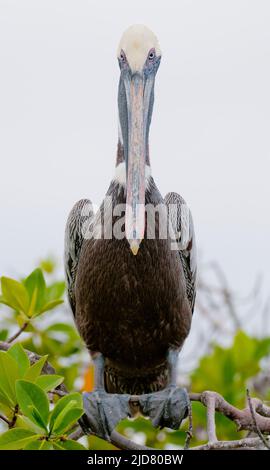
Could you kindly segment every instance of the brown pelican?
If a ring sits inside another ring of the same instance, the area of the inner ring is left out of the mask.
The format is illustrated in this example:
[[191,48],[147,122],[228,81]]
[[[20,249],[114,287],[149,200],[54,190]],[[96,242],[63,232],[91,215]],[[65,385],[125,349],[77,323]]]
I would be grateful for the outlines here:
[[[134,25],[127,29],[122,36],[118,50],[118,60],[120,68],[120,77],[118,93],[119,123],[119,135],[115,175],[98,212],[94,215],[90,200],[82,200],[75,204],[68,218],[65,237],[65,267],[69,299],[78,329],[95,363],[96,375],[96,389],[108,394],[146,394],[162,390],[165,403],[176,384],[176,370],[178,354],[190,329],[195,297],[196,271],[196,250],[192,218],[183,198],[175,193],[168,193],[163,200],[151,173],[149,150],[149,130],[153,108],[155,78],[161,59],[161,51],[156,37],[146,26]],[[147,211],[147,207],[154,208],[154,217]],[[160,230],[166,228],[166,236],[160,236]],[[170,426],[170,418],[165,422]]]

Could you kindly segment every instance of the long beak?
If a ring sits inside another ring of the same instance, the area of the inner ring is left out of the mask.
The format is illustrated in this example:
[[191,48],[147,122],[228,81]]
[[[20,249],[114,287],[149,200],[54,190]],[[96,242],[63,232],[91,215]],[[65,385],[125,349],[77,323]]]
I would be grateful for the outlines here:
[[146,142],[146,121],[145,117],[149,111],[144,108],[144,79],[139,73],[135,73],[125,84],[127,98],[128,114],[128,131],[129,135],[128,156],[126,163],[127,179],[126,214],[125,215],[125,233],[133,254],[137,254],[141,242],[144,237],[145,225],[145,164]]

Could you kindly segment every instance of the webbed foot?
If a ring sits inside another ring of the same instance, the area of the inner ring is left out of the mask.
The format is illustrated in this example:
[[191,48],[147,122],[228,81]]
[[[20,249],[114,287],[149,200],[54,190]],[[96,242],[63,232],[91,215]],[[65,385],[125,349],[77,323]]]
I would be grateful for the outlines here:
[[170,384],[163,390],[156,392],[133,397],[127,394],[114,394],[106,392],[104,386],[104,357],[100,354],[94,358],[95,368],[95,391],[88,393],[84,393],[83,398],[85,413],[80,420],[80,424],[83,430],[87,434],[93,433],[103,438],[108,439],[119,422],[127,417],[131,417],[134,413],[133,405],[136,401],[136,406],[143,415],[149,417],[154,427],[168,427],[172,429],[179,429],[182,421],[188,414],[189,398],[185,389],[176,387],[176,368],[178,352],[174,350],[169,350],[168,359],[171,370],[171,377]]
[[90,393],[84,393],[83,399],[85,414],[80,421],[81,426],[86,434],[93,433],[103,438],[108,439],[119,422],[128,416],[131,416],[129,405],[130,396],[125,394],[121,395],[117,394],[111,394],[101,389]]
[[149,416],[154,427],[161,427],[159,428],[167,427],[176,430],[180,427],[182,420],[187,417],[188,413],[189,399],[188,395],[185,389],[179,388],[173,385],[172,385],[165,388],[164,390],[143,396],[143,399],[140,401],[142,413],[147,416]]

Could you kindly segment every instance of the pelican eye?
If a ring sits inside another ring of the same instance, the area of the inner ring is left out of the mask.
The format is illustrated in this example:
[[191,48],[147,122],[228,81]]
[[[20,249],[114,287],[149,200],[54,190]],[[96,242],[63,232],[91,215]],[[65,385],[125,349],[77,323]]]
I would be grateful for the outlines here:
[[152,61],[155,57],[155,51],[153,50],[151,50],[148,55],[148,60]]

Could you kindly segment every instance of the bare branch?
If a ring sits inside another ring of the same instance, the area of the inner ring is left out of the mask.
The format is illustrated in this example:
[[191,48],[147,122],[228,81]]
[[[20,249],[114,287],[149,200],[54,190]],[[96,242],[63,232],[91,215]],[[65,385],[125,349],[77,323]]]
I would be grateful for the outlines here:
[[13,341],[19,337],[22,332],[24,332],[24,331],[27,327],[29,325],[29,321],[25,322],[22,326],[14,335],[10,337],[7,341],[8,344],[12,343]]
[[206,444],[198,446],[192,448],[192,450],[223,450],[238,449],[245,448],[246,450],[251,449],[260,449],[261,447],[261,442],[260,438],[256,437],[257,438],[246,438],[238,440],[228,441],[217,441],[212,443],[210,442]]
[[255,412],[252,403],[249,391],[247,388],[247,398],[250,410],[250,411],[254,425],[254,430],[258,435],[265,446],[268,450],[270,450],[270,446],[268,445],[267,441],[263,435],[259,427],[256,419]]
[[6,423],[10,428],[11,426],[11,421],[10,421],[4,416],[0,414],[0,419]]
[[9,424],[9,427],[10,429],[14,427],[16,423],[17,419],[17,414],[18,416],[19,407],[17,403],[16,406],[15,406],[13,414],[12,419]]
[[225,275],[220,266],[216,263],[212,263],[212,268],[214,271],[216,275],[219,280],[222,287],[222,291],[224,302],[224,303],[227,307],[227,309],[228,313],[232,320],[236,329],[242,328],[241,327],[241,323],[236,312],[236,311],[232,294],[228,286],[228,283]]
[[[215,397],[215,410],[221,413],[225,416],[231,420],[235,422],[238,430],[254,430],[254,425],[250,411],[249,406],[241,410],[235,407],[226,401],[219,393],[211,391],[205,391],[200,394],[196,394],[190,393],[190,401],[200,401],[203,405],[207,407],[208,405],[209,396]],[[261,400],[257,399],[253,399],[253,404],[256,415],[256,420],[259,427],[262,433],[270,433],[270,421],[269,417],[266,417],[265,414],[270,412],[270,408],[262,404]],[[264,414],[260,413],[263,409]]]
[[190,445],[190,442],[193,436],[193,428],[192,411],[190,402],[188,402],[188,415],[189,425],[188,429],[186,433],[186,437],[184,446],[184,450],[188,450]]
[[253,404],[253,407],[254,405],[256,410],[260,415],[270,418],[270,407],[266,406],[262,401],[256,398],[252,398],[251,400]]
[[52,390],[48,393],[56,395],[60,397],[66,396],[69,393],[67,392],[63,392],[62,390],[57,389],[53,390]]
[[205,398],[205,403],[207,407],[207,427],[208,439],[210,443],[213,443],[217,441],[216,431],[215,418],[215,395],[213,394],[207,394]]
[[78,425],[77,429],[68,436],[68,439],[74,440],[78,440],[80,437],[84,436],[84,433],[80,427]]
[[[190,393],[190,401],[200,401],[207,409],[207,423],[208,443],[203,445],[191,448],[194,450],[229,449],[243,448],[250,449],[258,449],[265,445],[269,449],[269,438],[264,438],[263,433],[270,433],[270,408],[265,405],[257,398],[251,399],[249,396],[248,405],[245,409],[240,410],[229,403],[217,392],[209,391],[205,391],[200,394]],[[236,424],[238,430],[256,431],[259,437],[255,438],[248,437],[240,440],[230,441],[218,441],[216,436],[215,423],[215,411],[218,411],[231,420]]]
[[134,442],[126,438],[119,433],[115,431],[113,431],[110,438],[110,442],[118,448],[124,450],[153,450],[153,448],[142,445],[137,444]]

